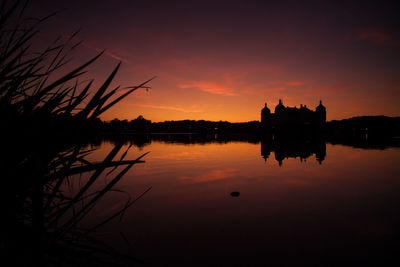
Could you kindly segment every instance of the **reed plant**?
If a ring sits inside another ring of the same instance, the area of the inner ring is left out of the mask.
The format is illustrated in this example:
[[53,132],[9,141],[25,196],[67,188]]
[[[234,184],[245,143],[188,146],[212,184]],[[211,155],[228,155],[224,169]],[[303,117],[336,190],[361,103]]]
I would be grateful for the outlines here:
[[[77,81],[103,53],[101,53],[73,68],[68,67],[70,53],[80,45],[72,42],[76,33],[66,40],[58,38],[40,53],[33,52],[32,45],[38,33],[38,27],[49,20],[51,16],[39,19],[24,19],[24,12],[28,2],[17,1],[9,3],[3,2],[0,7],[0,126],[2,151],[0,161],[1,175],[0,208],[2,212],[0,223],[0,252],[13,264],[25,266],[34,265],[38,266],[57,265],[63,266],[92,265],[113,266],[122,264],[121,256],[111,248],[95,239],[91,233],[109,221],[122,215],[133,203],[147,192],[150,188],[138,197],[128,199],[124,207],[90,227],[82,228],[81,222],[104,195],[112,190],[115,185],[133,165],[143,162],[144,154],[133,160],[126,160],[127,150],[121,153],[122,144],[117,144],[101,162],[89,162],[86,158],[93,151],[85,146],[81,136],[90,136],[94,128],[99,122],[99,116],[136,90],[142,88],[148,89],[147,85],[153,78],[134,86],[125,87],[120,95],[120,86],[109,88],[121,64],[120,62],[99,87],[93,88],[93,79],[83,84]],[[76,192],[70,193],[63,189],[85,173],[88,178]],[[101,189],[93,191],[93,186],[99,178],[105,175],[114,175]]]

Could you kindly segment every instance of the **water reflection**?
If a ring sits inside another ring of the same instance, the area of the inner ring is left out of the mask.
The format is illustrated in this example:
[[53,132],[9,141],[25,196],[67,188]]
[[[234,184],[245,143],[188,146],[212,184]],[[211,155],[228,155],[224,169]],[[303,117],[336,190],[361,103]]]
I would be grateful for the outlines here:
[[[111,154],[119,160],[136,158],[145,152],[152,151],[146,158],[146,163],[126,172],[126,177],[119,182],[115,192],[123,191],[138,200],[152,186],[151,192],[125,212],[124,221],[104,226],[107,232],[118,234],[104,238],[105,244],[110,244],[122,253],[143,259],[148,266],[173,265],[177,264],[192,265],[195,260],[200,265],[209,266],[211,262],[221,266],[236,264],[244,266],[253,265],[291,265],[296,264],[323,265],[325,259],[334,259],[333,265],[340,265],[344,262],[365,265],[369,263],[379,263],[382,258],[392,258],[400,252],[398,245],[400,218],[398,210],[400,183],[399,149],[385,149],[391,147],[399,147],[397,139],[369,140],[346,140],[340,145],[332,145],[333,141],[322,136],[300,137],[286,135],[264,136],[169,135],[134,135],[104,136],[91,141],[91,146],[99,148],[84,159],[79,156],[80,147],[63,156],[53,156],[48,159],[58,158],[57,164],[64,166],[64,162],[82,161],[90,169],[97,169],[95,162],[102,161]],[[84,226],[101,224],[107,214],[117,214],[116,210],[126,207],[126,200],[120,194],[106,196],[99,205],[93,205],[92,216],[88,216]],[[103,188],[105,180],[109,185],[113,180],[109,178],[117,173],[107,172],[105,179],[98,179],[99,188]],[[10,240],[26,240],[26,236],[16,239],[19,228],[14,225],[15,231],[9,231]],[[26,187],[27,200],[31,197],[31,187]],[[60,206],[60,201],[50,201],[56,209]],[[40,183],[40,194],[48,193]],[[71,197],[62,194],[63,200],[70,201]],[[42,248],[38,247],[32,254],[38,255]],[[31,169],[27,169],[25,177],[30,177]],[[72,251],[62,248],[69,256]],[[42,212],[43,222],[48,214]],[[45,183],[51,190],[53,183]],[[19,169],[9,164],[9,169]],[[29,164],[34,170],[38,165]],[[4,200],[11,199],[4,193]],[[49,232],[41,230],[43,236]]]
[[105,141],[115,144],[122,142],[126,144],[134,145],[141,150],[155,141],[176,144],[200,144],[204,145],[209,144],[225,144],[233,142],[244,142],[254,144],[260,144],[261,156],[267,163],[273,151],[275,160],[282,166],[284,159],[299,158],[301,163],[314,156],[317,161],[322,164],[326,157],[326,143],[337,145],[351,146],[355,148],[374,149],[386,149],[392,147],[400,147],[400,138],[394,138],[382,137],[380,138],[368,139],[363,136],[353,137],[315,135],[278,134],[251,135],[247,134],[227,135],[186,134],[146,134],[136,135],[123,134],[119,135],[106,135],[92,141],[92,145],[99,146]]
[[266,162],[269,157],[271,152],[274,151],[275,158],[278,162],[281,167],[284,159],[293,158],[299,157],[301,162],[305,161],[307,159],[313,155],[315,155],[317,161],[321,164],[325,158],[326,154],[326,145],[324,141],[321,137],[315,137],[311,139],[297,138],[290,137],[286,136],[274,136],[270,135],[268,136],[264,136],[261,140],[261,155]]
[[102,141],[106,141],[110,142],[114,144],[118,143],[122,141],[126,144],[133,144],[139,148],[142,148],[148,145],[153,141],[158,141],[168,143],[184,144],[188,145],[191,144],[202,144],[217,143],[221,144],[233,142],[246,142],[255,144],[260,142],[260,136],[256,135],[242,134],[227,134],[223,135],[215,134],[198,134],[176,133],[174,134],[118,134],[104,135],[93,140],[92,144],[100,145]]
[[[268,266],[314,265],[321,266],[356,266],[381,265],[383,259],[397,259],[399,248],[396,244],[399,237],[400,214],[398,210],[400,183],[399,149],[355,149],[350,146],[334,145],[319,137],[297,139],[289,136],[250,138],[250,143],[243,136],[233,138],[180,135],[174,136],[149,135],[135,140],[147,140],[139,146],[143,151],[151,151],[145,164],[140,165],[121,182],[120,187],[135,196],[151,185],[153,191],[129,210],[120,224],[115,225],[134,246],[131,250],[150,266],[176,265],[189,266],[196,264],[200,266]],[[111,146],[109,141],[102,143],[100,151]],[[123,240],[115,245],[128,250]],[[127,146],[135,137],[126,137]],[[266,164],[259,151],[264,156],[269,156]]]

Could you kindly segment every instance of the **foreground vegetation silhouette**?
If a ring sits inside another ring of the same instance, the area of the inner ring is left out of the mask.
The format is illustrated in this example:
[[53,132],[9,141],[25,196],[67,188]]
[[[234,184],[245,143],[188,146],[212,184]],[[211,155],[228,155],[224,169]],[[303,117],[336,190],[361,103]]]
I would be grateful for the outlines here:
[[[83,84],[76,80],[86,73],[86,69],[100,57],[101,53],[82,64],[72,68],[68,67],[69,53],[79,45],[72,42],[74,35],[65,41],[60,37],[38,54],[32,47],[40,25],[48,20],[51,16],[40,19],[25,19],[23,14],[28,2],[3,3],[0,8],[0,125],[3,136],[1,143],[2,151],[0,160],[2,176],[0,208],[2,212],[0,245],[3,261],[18,266],[45,266],[49,265],[74,266],[83,265],[87,266],[98,265],[108,266],[121,265],[127,259],[136,261],[129,256],[123,257],[107,245],[95,239],[92,233],[109,221],[119,216],[149,189],[137,198],[129,198],[126,202],[125,206],[92,226],[83,227],[82,222],[101,198],[108,192],[112,191],[114,186],[132,166],[143,161],[144,154],[133,160],[125,160],[127,150],[121,153],[122,143],[116,144],[102,162],[89,162],[86,158],[93,150],[84,145],[98,127],[100,121],[97,117],[137,89],[144,88],[151,79],[136,86],[127,87],[125,92],[119,96],[119,87],[108,89],[119,68],[120,62],[99,88],[93,89],[93,79]],[[101,189],[92,188],[101,175],[111,177]],[[72,190],[78,183],[82,183],[79,187]]]

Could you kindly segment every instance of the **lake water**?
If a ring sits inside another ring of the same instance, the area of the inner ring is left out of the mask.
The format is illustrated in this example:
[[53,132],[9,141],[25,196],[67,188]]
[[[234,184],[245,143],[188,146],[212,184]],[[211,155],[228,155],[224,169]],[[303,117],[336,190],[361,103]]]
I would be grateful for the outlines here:
[[[348,146],[320,143],[286,147],[272,146],[264,142],[216,142],[190,143],[155,140],[131,147],[126,158],[133,159],[146,152],[151,152],[144,157],[145,163],[135,165],[114,188],[125,192],[110,192],[96,208],[96,213],[88,220],[93,222],[125,204],[128,194],[134,199],[150,187],[150,191],[129,208],[120,221],[116,220],[103,227],[99,236],[122,252],[141,259],[148,265],[251,266],[306,264],[324,266],[341,265],[361,266],[372,265],[390,265],[392,260],[399,261],[400,245],[400,148],[374,149],[361,149]],[[112,143],[104,141],[89,158],[100,161],[113,147]],[[231,196],[231,192],[240,192],[238,197]]]

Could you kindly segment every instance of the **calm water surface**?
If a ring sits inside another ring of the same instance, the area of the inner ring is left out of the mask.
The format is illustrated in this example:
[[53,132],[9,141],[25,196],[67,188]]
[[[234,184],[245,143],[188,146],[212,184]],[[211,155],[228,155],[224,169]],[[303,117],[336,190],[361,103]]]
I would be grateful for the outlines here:
[[[111,192],[97,207],[96,216],[90,217],[93,221],[125,204],[128,194],[134,199],[151,186],[150,191],[127,211],[121,221],[112,222],[103,228],[102,237],[120,250],[142,260],[148,265],[184,265],[225,266],[284,265],[301,264],[327,266],[334,265],[391,265],[390,260],[397,259],[395,255],[399,253],[400,233],[400,149],[371,150],[326,144],[326,155],[321,164],[314,154],[302,160],[294,153],[279,164],[272,150],[265,162],[265,151],[261,151],[261,145],[244,142],[193,144],[170,143],[154,141],[140,149],[133,146],[126,157],[132,160],[144,152],[151,152],[145,157],[146,163],[135,165],[116,187],[126,193]],[[106,141],[90,157],[101,160],[114,146]],[[234,191],[240,192],[240,197],[233,197],[229,194]]]

